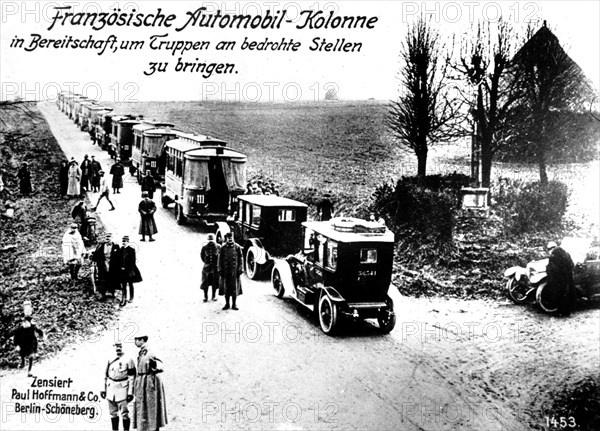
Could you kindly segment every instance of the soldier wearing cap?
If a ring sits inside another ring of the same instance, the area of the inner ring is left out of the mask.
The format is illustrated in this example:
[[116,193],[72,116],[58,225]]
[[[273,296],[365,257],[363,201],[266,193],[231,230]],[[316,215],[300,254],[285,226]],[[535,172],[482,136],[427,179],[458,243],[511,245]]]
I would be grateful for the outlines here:
[[124,355],[121,342],[116,342],[114,345],[116,353],[116,357],[111,358],[108,362],[105,370],[104,389],[101,393],[101,397],[107,399],[109,407],[109,413],[111,418],[112,430],[119,430],[119,412],[123,422],[123,429],[127,431],[130,427],[130,420],[128,407],[128,403],[133,400],[134,380],[136,373],[135,364],[131,358],[125,358]]
[[134,337],[136,346],[140,349],[137,361],[137,372],[135,380],[134,393],[135,398],[134,407],[134,426],[138,431],[153,430],[157,430],[163,427],[167,424],[167,415],[166,400],[163,383],[160,375],[163,371],[163,363],[147,345],[148,337],[145,333],[141,332]]
[[228,310],[230,307],[230,297],[231,299],[231,309],[238,310],[236,302],[238,296],[242,294],[242,289],[240,277],[243,271],[243,259],[242,248],[234,242],[233,233],[227,232],[224,236],[226,242],[221,247],[217,266],[220,279],[219,286],[219,295],[225,295],[225,305],[222,310]]
[[217,301],[216,294],[219,283],[218,269],[217,264],[220,251],[220,245],[216,244],[215,239],[213,234],[208,234],[208,242],[201,248],[201,259],[204,265],[202,271],[202,278],[200,287],[204,292],[204,302],[208,302],[208,289],[209,285],[212,286],[212,300]]

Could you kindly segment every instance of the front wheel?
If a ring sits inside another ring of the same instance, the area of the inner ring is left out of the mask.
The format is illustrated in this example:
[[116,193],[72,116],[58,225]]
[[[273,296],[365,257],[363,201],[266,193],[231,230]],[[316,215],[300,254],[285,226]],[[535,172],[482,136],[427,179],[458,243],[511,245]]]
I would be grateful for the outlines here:
[[557,311],[556,295],[548,288],[548,284],[544,282],[538,288],[536,294],[536,300],[539,306],[547,313],[553,313]]
[[525,281],[523,281],[524,277],[521,278],[521,280],[518,280],[514,277],[510,277],[507,282],[506,287],[508,296],[513,302],[517,304],[521,304],[527,301],[530,292],[530,288],[529,284]]
[[323,332],[328,335],[333,335],[337,328],[339,313],[338,307],[331,299],[327,294],[323,294],[319,301],[319,305],[318,309],[319,319],[320,326]]
[[170,201],[169,203],[169,199],[164,196],[161,199],[161,203],[163,208],[168,208]]
[[276,297],[281,299],[284,295],[285,292],[281,276],[278,269],[274,269],[273,271],[272,278],[272,282]]
[[251,279],[256,280],[258,277],[260,269],[260,265],[256,261],[256,259],[253,250],[249,248],[246,254],[245,267],[247,276]]
[[396,322],[396,317],[393,311],[393,303],[390,297],[387,301],[388,306],[382,310],[377,318],[379,326],[380,331],[384,334],[388,334],[394,329]]

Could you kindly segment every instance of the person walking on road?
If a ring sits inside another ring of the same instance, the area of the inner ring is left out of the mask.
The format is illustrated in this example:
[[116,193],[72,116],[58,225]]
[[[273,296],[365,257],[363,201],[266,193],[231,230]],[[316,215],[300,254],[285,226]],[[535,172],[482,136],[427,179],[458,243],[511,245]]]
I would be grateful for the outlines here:
[[216,294],[219,285],[218,268],[218,259],[220,251],[220,245],[216,244],[214,234],[208,234],[208,242],[201,248],[201,259],[203,263],[202,276],[200,288],[204,291],[204,302],[208,302],[208,290],[209,286],[212,286],[212,300],[217,301]]
[[168,422],[167,415],[166,398],[163,384],[160,375],[163,371],[163,363],[149,347],[147,343],[149,337],[144,333],[140,333],[134,338],[136,346],[140,349],[137,361],[137,370],[134,388],[134,427],[139,431],[151,431],[158,430],[162,427],[166,426]]
[[21,324],[13,333],[13,342],[16,346],[21,358],[20,368],[24,368],[25,364],[25,357],[28,361],[28,377],[33,377],[31,372],[34,359],[38,349],[38,340],[36,336],[36,332],[41,337],[43,337],[43,331],[37,327],[33,321],[31,316],[26,316]]
[[66,197],[68,188],[69,180],[69,165],[67,160],[62,160],[59,173],[60,193],[61,197]]
[[141,191],[143,192],[147,192],[150,199],[153,199],[154,194],[156,190],[157,186],[156,182],[152,175],[150,170],[147,170],[145,175],[141,180]]
[[148,192],[142,192],[142,200],[138,206],[138,211],[141,217],[138,234],[142,235],[141,241],[145,241],[145,235],[149,236],[149,241],[155,241],[152,236],[157,233],[157,229],[156,224],[154,218],[154,213],[156,212],[157,208],[155,204],[149,197]]
[[80,169],[76,161],[72,158],[70,162],[68,173],[68,186],[67,195],[71,197],[77,196],[76,197],[80,196],[81,192],[80,187],[80,182],[82,174]]
[[125,175],[125,171],[124,167],[121,163],[121,159],[117,158],[115,164],[111,168],[110,173],[112,176],[112,186],[114,194],[120,193],[120,189],[123,188],[123,176]]
[[111,200],[110,199],[110,189],[107,182],[105,177],[104,176],[104,171],[100,171],[99,173],[100,179],[100,193],[101,193],[99,197],[96,206],[91,210],[95,211],[98,207],[100,202],[104,197],[108,201],[111,206],[111,207],[110,211],[115,210],[115,208]]
[[240,277],[243,271],[243,259],[242,248],[234,242],[232,232],[225,233],[225,243],[221,248],[218,259],[218,271],[220,279],[219,290],[219,294],[225,296],[225,305],[222,310],[226,310],[230,308],[230,296],[231,298],[231,308],[234,310],[239,310],[236,304],[237,296],[243,294]]
[[131,358],[125,358],[121,342],[117,341],[114,345],[116,354],[108,362],[105,371],[104,386],[104,390],[100,392],[101,398],[108,400],[109,412],[111,418],[112,430],[119,431],[119,415],[121,416],[124,430],[128,431],[130,427],[130,419],[128,405],[133,399],[133,394],[136,369],[134,362]]
[[27,162],[23,162],[22,165],[17,174],[19,181],[20,192],[22,196],[29,196],[32,192],[31,177],[31,173]]
[[78,226],[76,223],[72,223],[67,231],[63,236],[62,240],[63,258],[64,264],[68,265],[72,282],[78,281],[78,273],[82,263],[83,256],[85,252],[85,247],[81,236],[78,230]]
[[[134,248],[129,245],[129,236],[123,236],[122,243],[120,248],[115,255],[116,261],[119,266],[119,282],[121,283],[122,295],[120,306],[125,306],[127,302],[132,302],[134,298],[134,288],[133,283],[137,283],[142,281],[142,276],[136,264],[136,253]],[[127,300],[128,295],[127,290],[129,286],[129,300]]]

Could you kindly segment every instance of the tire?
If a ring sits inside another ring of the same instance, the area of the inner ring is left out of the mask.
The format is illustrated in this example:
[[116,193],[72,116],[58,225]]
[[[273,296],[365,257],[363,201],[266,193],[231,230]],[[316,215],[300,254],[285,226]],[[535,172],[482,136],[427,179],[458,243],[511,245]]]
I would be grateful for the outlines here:
[[384,334],[388,334],[394,329],[396,322],[396,317],[393,311],[393,303],[390,297],[385,301],[389,304],[384,311],[383,309],[377,319],[380,331]]
[[514,277],[510,277],[507,282],[506,287],[508,296],[514,303],[519,304],[523,304],[528,300],[530,287],[527,282],[519,281]]
[[183,210],[181,205],[176,204],[176,221],[178,225],[185,225],[186,223],[186,218],[183,213]]
[[272,284],[275,291],[275,294],[277,298],[283,298],[285,292],[283,283],[281,279],[281,276],[278,269],[274,269],[273,271],[272,278]]
[[245,268],[246,274],[250,279],[254,280],[258,279],[260,271],[260,264],[256,263],[256,258],[253,251],[249,248],[246,253],[245,264]]
[[536,301],[542,310],[547,313],[552,313],[556,312],[558,308],[555,302],[554,298],[551,298],[552,294],[547,287],[549,285],[544,281],[538,288],[536,292]]
[[331,299],[327,294],[323,293],[319,301],[318,313],[319,321],[320,326],[323,332],[328,335],[333,335],[336,331],[338,325],[339,313],[338,307]]
[[168,208],[169,202],[169,201],[164,195],[161,199],[161,203],[163,208]]

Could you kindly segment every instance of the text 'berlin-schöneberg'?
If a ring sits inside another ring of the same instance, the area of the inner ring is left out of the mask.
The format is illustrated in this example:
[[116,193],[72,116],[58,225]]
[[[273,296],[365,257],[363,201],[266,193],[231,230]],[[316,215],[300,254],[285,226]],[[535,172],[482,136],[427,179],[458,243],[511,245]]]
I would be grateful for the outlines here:
[[[51,30],[58,24],[62,26],[88,26],[94,30],[101,30],[107,26],[128,27],[158,27],[171,28],[177,19],[177,15],[163,13],[161,8],[157,8],[156,12],[150,13],[137,12],[135,8],[130,12],[124,12],[120,9],[114,7],[111,12],[68,12],[72,6],[55,7],[56,12],[48,29]],[[174,29],[178,32],[190,27],[217,29],[280,29],[286,24],[294,24],[293,19],[288,19],[286,9],[273,12],[268,10],[263,14],[231,14],[223,13],[219,10],[213,13],[207,13],[207,7],[201,7],[193,11],[187,11],[185,23]],[[305,29],[373,29],[378,20],[377,16],[340,16],[332,11],[325,13],[323,11],[303,10],[299,14],[295,28],[300,30]]]

